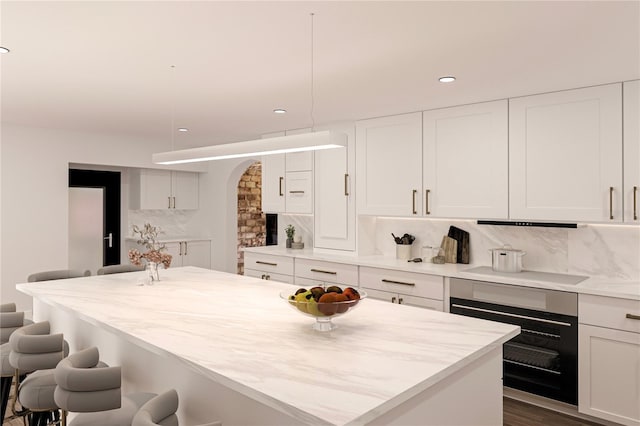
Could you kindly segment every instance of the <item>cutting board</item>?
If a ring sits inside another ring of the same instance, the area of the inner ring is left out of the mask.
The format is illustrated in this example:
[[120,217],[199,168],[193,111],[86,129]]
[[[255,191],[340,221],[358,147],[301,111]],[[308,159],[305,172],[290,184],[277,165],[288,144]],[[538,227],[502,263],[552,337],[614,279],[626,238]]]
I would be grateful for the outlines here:
[[445,258],[445,263],[457,263],[457,244],[458,244],[457,240],[447,236],[443,236],[441,244],[441,248],[443,249]]
[[470,263],[470,258],[469,241],[470,237],[469,233],[461,229],[454,226],[450,226],[448,233],[448,237],[454,238],[457,242],[457,263],[468,264]]

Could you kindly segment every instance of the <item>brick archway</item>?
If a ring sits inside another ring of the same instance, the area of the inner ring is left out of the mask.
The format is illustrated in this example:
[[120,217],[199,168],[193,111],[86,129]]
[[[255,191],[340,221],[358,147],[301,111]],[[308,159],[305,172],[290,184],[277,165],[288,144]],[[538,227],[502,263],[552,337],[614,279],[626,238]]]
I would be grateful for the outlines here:
[[264,246],[266,242],[266,219],[261,209],[262,181],[261,162],[256,162],[249,166],[240,178],[238,184],[237,195],[237,274],[244,274],[244,254],[241,248],[245,247]]

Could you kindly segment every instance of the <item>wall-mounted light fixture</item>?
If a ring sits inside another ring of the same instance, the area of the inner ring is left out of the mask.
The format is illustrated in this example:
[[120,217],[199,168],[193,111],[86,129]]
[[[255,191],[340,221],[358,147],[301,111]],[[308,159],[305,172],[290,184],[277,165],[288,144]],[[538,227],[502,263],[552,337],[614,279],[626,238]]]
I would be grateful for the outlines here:
[[329,131],[316,132],[246,141],[159,153],[152,154],[153,163],[166,165],[249,157],[296,152],[337,148],[344,148],[347,144],[347,136],[342,133]]

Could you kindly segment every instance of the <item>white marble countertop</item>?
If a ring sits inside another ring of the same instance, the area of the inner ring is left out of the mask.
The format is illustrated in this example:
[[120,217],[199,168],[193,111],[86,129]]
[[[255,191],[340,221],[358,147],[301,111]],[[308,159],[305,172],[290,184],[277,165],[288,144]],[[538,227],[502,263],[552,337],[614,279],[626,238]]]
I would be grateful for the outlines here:
[[291,285],[192,267],[161,270],[161,281],[152,286],[136,286],[144,272],[137,272],[16,285],[18,290],[59,308],[157,353],[174,358],[203,375],[260,402],[294,417],[302,423],[325,424],[362,424],[368,422],[473,362],[518,334],[520,327],[369,299],[364,300],[352,311],[334,320],[338,328],[327,333],[312,331],[313,319],[299,313],[278,296],[281,291],[291,292]]
[[[485,270],[491,270],[490,265],[452,264],[439,265],[427,262],[413,263],[391,257],[379,255],[366,255],[362,256],[329,254],[320,252],[315,252],[311,249],[296,250],[283,248],[278,246],[244,248],[248,252],[276,255],[315,260],[319,260],[412,272],[430,274],[448,277],[464,278],[498,283],[556,290],[636,300],[640,300],[640,281],[622,281],[618,279],[609,279],[597,277],[587,277],[582,281],[576,284],[567,284],[565,278],[571,278],[577,276],[566,274],[537,274],[532,270],[530,274],[507,273],[482,273],[465,271],[480,266],[486,266]],[[550,275],[557,275],[556,281]]]

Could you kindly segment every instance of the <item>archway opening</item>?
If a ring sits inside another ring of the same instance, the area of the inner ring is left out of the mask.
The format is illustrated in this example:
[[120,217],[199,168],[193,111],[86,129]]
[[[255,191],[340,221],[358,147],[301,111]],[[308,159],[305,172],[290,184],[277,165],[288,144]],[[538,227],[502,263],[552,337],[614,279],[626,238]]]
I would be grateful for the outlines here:
[[244,253],[241,248],[248,247],[264,246],[266,243],[266,218],[262,210],[262,166],[259,161],[250,165],[241,176],[238,182],[237,193],[237,274],[244,274]]

